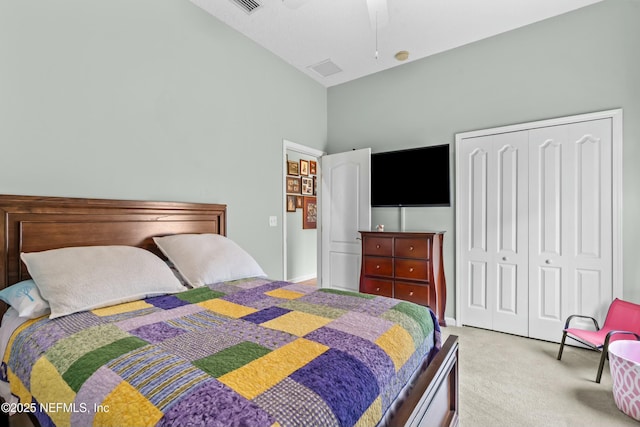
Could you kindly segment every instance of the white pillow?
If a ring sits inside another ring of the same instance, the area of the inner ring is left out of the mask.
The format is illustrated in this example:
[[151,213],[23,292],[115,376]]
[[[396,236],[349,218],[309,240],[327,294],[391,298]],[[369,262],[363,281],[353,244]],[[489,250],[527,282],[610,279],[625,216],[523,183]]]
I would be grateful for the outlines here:
[[169,268],[161,259],[150,252],[140,248],[125,246],[89,246],[64,248],[32,253],[22,253],[21,257],[42,295],[51,304],[51,319],[78,312],[145,298],[145,297],[180,292],[185,290]]
[[174,265],[191,286],[198,287],[215,283],[253,277],[266,277],[265,273],[254,259],[236,243],[226,237],[215,234],[179,234],[154,238],[155,243]]
[[26,280],[10,286],[0,291],[0,299],[14,308],[18,312],[19,317],[32,319],[40,317],[46,314],[50,313],[50,307],[48,302],[43,299],[33,280]]

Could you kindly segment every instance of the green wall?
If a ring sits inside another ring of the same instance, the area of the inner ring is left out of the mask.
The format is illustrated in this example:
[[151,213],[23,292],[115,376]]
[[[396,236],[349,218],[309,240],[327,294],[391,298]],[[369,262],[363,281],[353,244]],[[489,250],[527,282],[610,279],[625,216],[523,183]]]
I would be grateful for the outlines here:
[[[328,153],[370,146],[374,152],[454,142],[455,133],[617,108],[624,109],[623,233],[624,297],[640,303],[640,267],[637,244],[640,240],[640,118],[640,24],[640,2],[633,0],[608,0],[573,12],[328,89]],[[445,241],[445,267],[448,280],[447,317],[455,317],[454,273],[455,269],[455,208],[406,208],[406,227],[447,230]],[[373,209],[373,224],[398,225],[398,209]],[[452,174],[452,192],[455,188],[455,174]]]
[[[319,149],[325,149],[327,126],[326,89],[266,50],[225,25],[186,0],[86,0],[28,1],[2,0],[0,6],[0,193],[13,194],[228,203],[228,235],[251,253],[272,278],[282,277],[282,143],[285,138]],[[277,215],[279,227],[269,227],[268,216]]]

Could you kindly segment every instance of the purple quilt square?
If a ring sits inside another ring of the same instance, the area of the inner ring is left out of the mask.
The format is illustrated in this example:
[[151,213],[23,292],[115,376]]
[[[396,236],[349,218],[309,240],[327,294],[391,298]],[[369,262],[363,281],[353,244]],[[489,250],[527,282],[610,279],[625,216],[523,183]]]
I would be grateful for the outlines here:
[[185,330],[173,327],[163,322],[159,322],[139,327],[140,328],[135,329],[128,332],[150,343],[159,343],[166,340],[166,339],[173,338],[186,332]]
[[147,298],[145,301],[150,304],[155,305],[153,306],[167,310],[186,305],[190,304],[189,303],[180,299],[173,295],[162,295],[164,296],[159,296]]
[[305,337],[306,338],[344,352],[349,354],[357,359],[373,372],[381,389],[386,384],[392,381],[396,374],[394,363],[387,353],[377,345],[365,339],[337,330],[328,327],[324,327],[312,332]]
[[374,375],[365,365],[349,354],[335,349],[330,349],[292,374],[290,378],[314,391],[329,405],[338,419],[341,425],[354,425],[377,397],[381,391]]
[[290,312],[291,310],[286,309],[278,307],[270,307],[263,310],[250,314],[246,316],[242,317],[242,319],[256,324],[260,324],[276,318]]
[[202,426],[213,427],[218,426],[222,427],[241,426],[268,426],[274,424],[275,419],[253,402],[246,399],[215,379],[211,379],[170,404],[165,411],[165,416],[158,422],[157,427],[180,426]]

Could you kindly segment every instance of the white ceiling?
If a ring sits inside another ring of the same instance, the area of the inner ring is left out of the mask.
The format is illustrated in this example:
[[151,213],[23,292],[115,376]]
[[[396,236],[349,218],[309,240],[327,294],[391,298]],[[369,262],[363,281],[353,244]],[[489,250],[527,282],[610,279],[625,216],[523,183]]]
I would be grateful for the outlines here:
[[[261,45],[327,87],[342,83],[476,41],[601,1],[597,0],[190,0],[195,4],[228,25]],[[326,77],[317,73],[312,67],[327,60],[338,66],[342,70]],[[239,6],[236,1],[258,2],[258,7],[249,13]],[[394,58],[395,53],[402,50],[410,51],[408,61],[400,62]],[[378,52],[376,59],[376,43]]]

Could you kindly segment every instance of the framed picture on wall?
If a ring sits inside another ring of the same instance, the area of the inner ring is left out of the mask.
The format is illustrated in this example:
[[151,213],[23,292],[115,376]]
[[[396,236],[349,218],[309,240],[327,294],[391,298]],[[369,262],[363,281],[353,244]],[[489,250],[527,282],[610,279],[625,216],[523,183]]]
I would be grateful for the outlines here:
[[303,229],[316,229],[317,223],[317,206],[316,197],[309,197],[305,196],[303,202]]
[[287,161],[288,168],[287,169],[287,174],[290,175],[299,175],[299,166],[298,162],[292,161]]
[[307,177],[302,177],[302,194],[305,195],[313,195],[313,178]]
[[300,178],[287,176],[286,181],[286,191],[287,193],[291,193],[300,194]]
[[300,163],[300,175],[307,176],[309,175],[309,162],[306,160],[302,160],[301,158]]
[[313,175],[317,174],[316,173],[317,165],[316,161],[310,161],[309,164],[309,173]]
[[296,208],[303,208],[303,196],[295,196],[296,198]]
[[297,207],[297,197],[301,197],[303,196],[287,195],[287,206],[286,211],[289,212],[295,212]]

